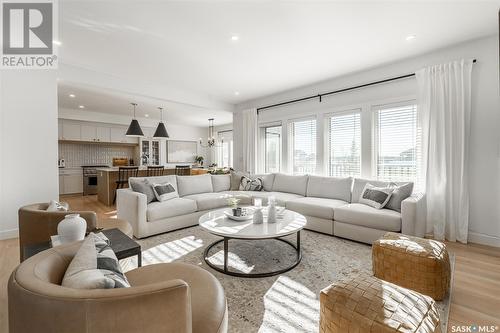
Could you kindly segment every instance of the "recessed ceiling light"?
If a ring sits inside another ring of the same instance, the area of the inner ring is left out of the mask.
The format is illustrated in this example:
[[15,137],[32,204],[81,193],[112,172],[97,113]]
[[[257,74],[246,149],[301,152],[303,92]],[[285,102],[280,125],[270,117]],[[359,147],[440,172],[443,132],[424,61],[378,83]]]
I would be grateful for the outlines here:
[[53,44],[59,46],[63,45],[62,44],[62,42],[57,40],[53,40]]
[[83,105],[79,105],[80,110],[81,109],[84,109],[86,107]]
[[145,114],[145,117],[149,117],[149,114]]
[[406,41],[410,41],[415,39],[417,37],[414,35],[409,35],[406,37]]
[[70,99],[71,98],[75,98],[76,96],[73,94],[69,94]]
[[239,36],[237,35],[232,35],[231,38],[232,41],[238,41],[239,40]]
[[240,94],[240,92],[236,91],[234,93],[235,96],[239,96]]

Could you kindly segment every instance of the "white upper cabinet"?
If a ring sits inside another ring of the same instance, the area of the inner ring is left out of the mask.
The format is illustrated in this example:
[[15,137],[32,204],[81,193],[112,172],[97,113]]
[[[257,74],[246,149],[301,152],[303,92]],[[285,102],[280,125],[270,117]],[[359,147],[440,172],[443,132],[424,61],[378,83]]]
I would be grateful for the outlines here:
[[59,119],[59,140],[83,141],[88,142],[117,143],[121,143],[138,144],[138,138],[134,137],[127,137],[125,134],[127,130],[127,127],[118,125],[110,125],[106,126],[106,124]]
[[134,137],[128,137],[125,135],[128,128],[124,127],[111,127],[110,130],[110,137],[111,142],[129,143],[133,143],[137,144],[138,142],[138,138]]
[[111,137],[110,139],[111,133],[110,135],[111,128],[109,127],[97,127],[96,130],[96,135],[95,137],[97,142],[111,142]]
[[62,139],[65,140],[81,140],[81,125],[79,124],[71,123],[67,122],[63,122],[62,127]]
[[96,127],[91,125],[81,125],[81,140],[84,141],[96,141]]

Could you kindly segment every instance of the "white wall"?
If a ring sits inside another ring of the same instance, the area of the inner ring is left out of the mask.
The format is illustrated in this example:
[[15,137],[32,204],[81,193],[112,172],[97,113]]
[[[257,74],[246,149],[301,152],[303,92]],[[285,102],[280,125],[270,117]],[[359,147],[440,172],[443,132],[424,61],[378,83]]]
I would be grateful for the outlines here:
[[[498,35],[461,44],[424,55],[300,88],[245,103],[238,105],[236,113],[233,117],[235,132],[235,168],[240,168],[242,160],[242,140],[237,129],[242,128],[241,117],[238,116],[239,111],[249,108],[262,106],[288,100],[370,82],[414,72],[423,67],[463,58],[474,58],[478,60],[473,69],[472,112],[471,124],[470,207],[469,239],[473,242],[500,246],[500,172],[500,131],[498,130],[500,115],[498,40]],[[288,119],[311,114],[319,115],[332,110],[357,106],[365,108],[380,101],[387,101],[416,97],[416,80],[412,78],[369,87],[324,98],[322,103],[314,100],[262,111],[259,117],[259,122]]]
[[43,70],[6,70],[0,72],[0,154],[1,158],[0,169],[0,239],[17,237],[18,222],[17,213],[19,207],[30,203],[43,202],[58,198],[57,137],[58,128],[57,121],[57,95],[56,72]]

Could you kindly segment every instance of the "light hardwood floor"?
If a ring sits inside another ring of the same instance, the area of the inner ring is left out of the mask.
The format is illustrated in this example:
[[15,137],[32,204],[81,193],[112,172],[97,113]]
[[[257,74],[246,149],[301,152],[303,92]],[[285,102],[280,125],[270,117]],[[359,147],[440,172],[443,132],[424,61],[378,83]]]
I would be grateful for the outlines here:
[[[500,248],[496,248],[474,244],[465,245],[454,243],[447,243],[450,253],[455,253],[455,268],[450,313],[449,332],[452,332],[452,326],[473,325],[491,325],[500,327]],[[7,315],[7,281],[12,271],[19,262],[19,246],[18,239],[0,240],[0,332],[8,332]],[[73,210],[91,210],[96,212],[99,218],[113,218],[116,214],[115,208],[106,206],[98,202],[95,196],[74,196],[66,197],[61,200],[68,201]]]

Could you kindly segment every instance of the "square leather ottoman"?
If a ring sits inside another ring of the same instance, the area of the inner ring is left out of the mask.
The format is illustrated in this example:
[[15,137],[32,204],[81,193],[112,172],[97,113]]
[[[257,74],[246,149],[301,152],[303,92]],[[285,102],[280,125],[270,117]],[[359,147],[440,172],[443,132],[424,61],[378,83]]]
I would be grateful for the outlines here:
[[382,333],[395,332],[430,333],[434,332],[441,333],[439,314],[435,306],[435,301],[431,298],[419,293],[396,285],[369,275],[362,275],[351,279],[339,281],[321,291],[320,296],[320,333]]
[[448,292],[450,285],[451,270],[449,256],[444,243],[437,241],[388,232],[380,239],[374,242],[372,248],[373,272],[376,277],[419,292],[429,296],[436,300],[442,300]]

